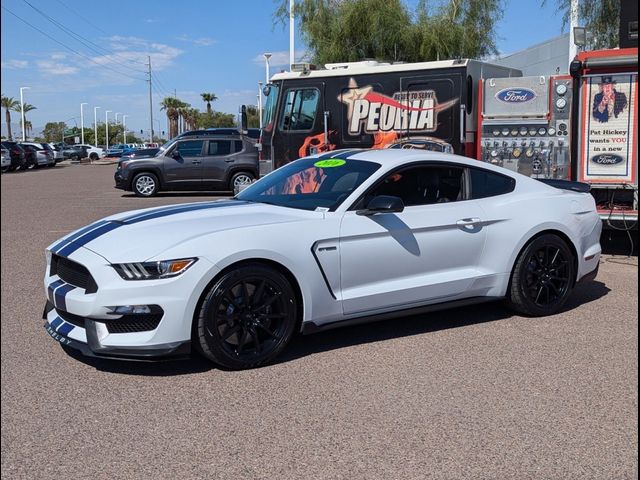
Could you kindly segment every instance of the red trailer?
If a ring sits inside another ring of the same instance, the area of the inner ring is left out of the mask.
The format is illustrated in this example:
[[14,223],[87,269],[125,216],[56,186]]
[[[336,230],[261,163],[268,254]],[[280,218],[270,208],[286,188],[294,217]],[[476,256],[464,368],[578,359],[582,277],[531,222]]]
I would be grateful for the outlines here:
[[595,197],[599,212],[608,227],[623,229],[637,229],[638,207],[638,178],[637,140],[638,118],[638,48],[626,48],[583,52],[577,55],[570,67],[574,90],[573,101],[571,155],[575,169],[574,178],[592,185],[592,193]]

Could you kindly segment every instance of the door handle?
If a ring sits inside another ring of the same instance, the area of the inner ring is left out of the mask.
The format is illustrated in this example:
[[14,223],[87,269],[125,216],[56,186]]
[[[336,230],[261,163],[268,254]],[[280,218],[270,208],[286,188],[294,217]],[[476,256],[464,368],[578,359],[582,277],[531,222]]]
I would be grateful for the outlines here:
[[461,219],[456,222],[456,225],[465,227],[468,226],[472,226],[476,224],[481,222],[481,219],[477,218],[464,218],[466,219]]
[[199,164],[202,162],[198,160],[194,160],[193,159],[192,164]]
[[230,163],[235,162],[235,159],[226,159],[224,160],[226,163]]

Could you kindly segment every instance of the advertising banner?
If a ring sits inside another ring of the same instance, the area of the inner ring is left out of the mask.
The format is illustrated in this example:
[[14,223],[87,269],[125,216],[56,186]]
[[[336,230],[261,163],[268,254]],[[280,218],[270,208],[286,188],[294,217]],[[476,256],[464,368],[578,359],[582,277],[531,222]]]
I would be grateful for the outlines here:
[[636,137],[637,133],[637,74],[619,74],[589,77],[585,78],[583,105],[583,137],[581,171],[581,180],[594,183],[631,183],[635,181],[637,165]]

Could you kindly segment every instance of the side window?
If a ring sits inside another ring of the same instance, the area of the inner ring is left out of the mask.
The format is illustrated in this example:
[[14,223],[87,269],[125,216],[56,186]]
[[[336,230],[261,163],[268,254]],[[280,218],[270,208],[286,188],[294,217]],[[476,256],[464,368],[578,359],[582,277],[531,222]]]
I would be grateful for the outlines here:
[[312,88],[288,91],[286,96],[283,115],[280,121],[280,128],[285,131],[299,131],[312,129],[316,115],[320,95],[319,90]]
[[187,141],[178,142],[177,148],[179,152],[182,157],[188,157],[201,156],[203,144],[203,140],[193,140]]
[[483,169],[474,168],[470,168],[471,194],[471,199],[477,199],[500,195],[512,192],[515,188],[516,181],[513,178]]
[[233,150],[237,153],[242,151],[243,149],[243,142],[240,140],[236,140],[235,143],[235,150]]
[[401,197],[405,206],[412,206],[451,202],[464,200],[464,168],[458,167],[428,165],[411,168],[391,174],[379,185],[366,196],[365,202],[377,195],[387,195]]
[[229,155],[231,152],[231,140],[209,140],[208,155],[213,156],[220,156]]

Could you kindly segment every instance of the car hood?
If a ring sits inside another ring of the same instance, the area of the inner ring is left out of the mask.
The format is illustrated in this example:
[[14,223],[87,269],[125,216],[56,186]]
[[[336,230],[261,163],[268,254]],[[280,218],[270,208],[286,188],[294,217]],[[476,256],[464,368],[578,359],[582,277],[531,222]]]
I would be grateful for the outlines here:
[[221,200],[217,201],[174,205],[123,213],[106,218],[74,232],[48,247],[53,253],[67,257],[80,248],[86,248],[101,256],[111,263],[132,262],[142,262],[154,257],[175,246],[208,234],[247,227],[301,221],[322,215],[321,213],[237,200]]

